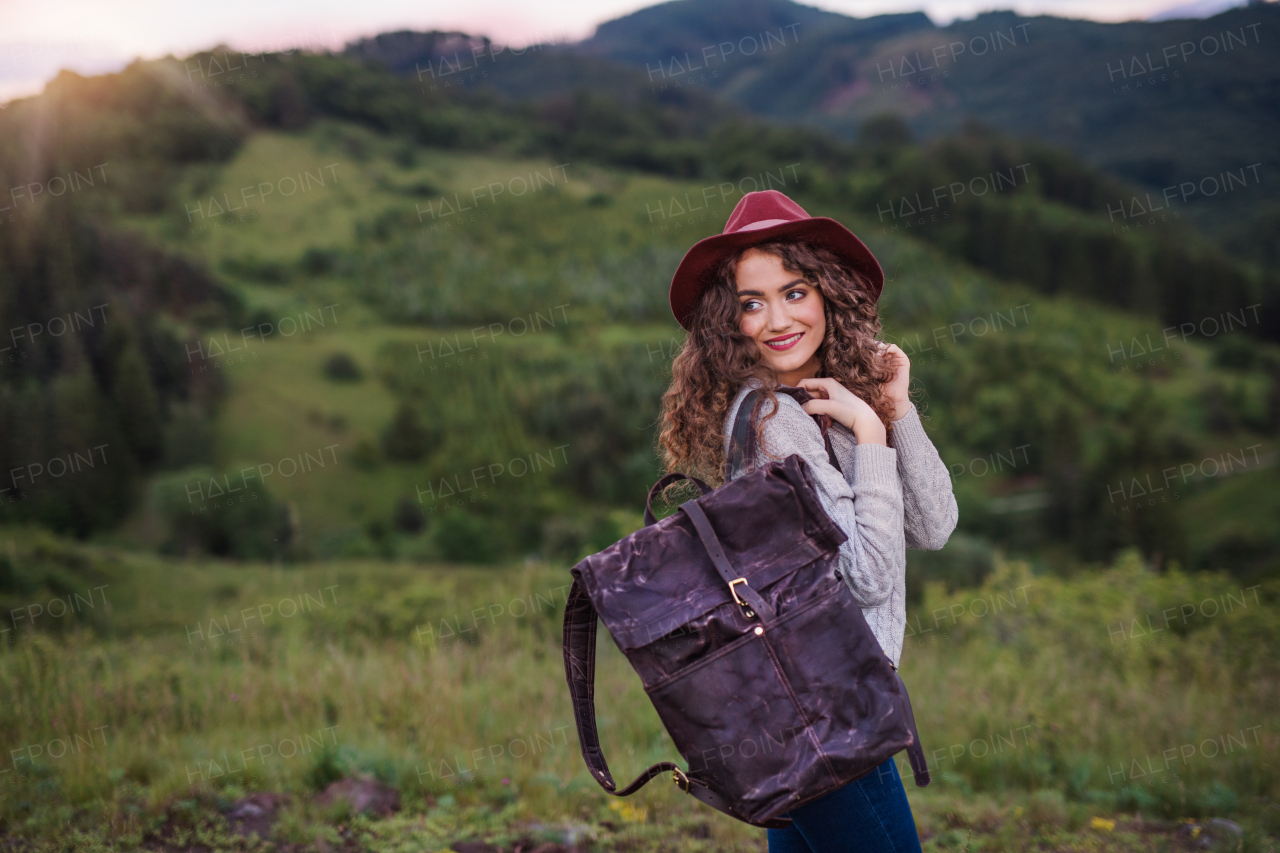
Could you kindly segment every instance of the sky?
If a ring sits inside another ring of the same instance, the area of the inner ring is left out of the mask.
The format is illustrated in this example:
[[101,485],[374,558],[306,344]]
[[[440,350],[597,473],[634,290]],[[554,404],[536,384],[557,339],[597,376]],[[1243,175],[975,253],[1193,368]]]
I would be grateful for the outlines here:
[[[588,37],[599,23],[653,4],[651,0],[554,0],[538,4],[523,0],[359,0],[219,0],[215,3],[179,3],[163,0],[0,0],[0,102],[35,93],[64,66],[88,75],[117,70],[136,57],[149,59],[171,54],[181,56],[222,43],[244,51],[287,50],[298,47],[338,47],[355,38],[398,29],[456,29],[484,35],[511,46]],[[1185,0],[810,0],[807,4],[858,17],[922,9],[939,25],[995,8],[1104,21],[1143,19],[1184,4]],[[1197,0],[1187,17],[1209,14],[1244,0]]]

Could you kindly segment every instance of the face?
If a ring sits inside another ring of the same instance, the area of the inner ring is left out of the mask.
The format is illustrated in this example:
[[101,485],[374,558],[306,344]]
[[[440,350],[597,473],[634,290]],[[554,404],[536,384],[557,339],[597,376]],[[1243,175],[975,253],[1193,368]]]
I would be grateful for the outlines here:
[[795,386],[800,379],[816,376],[820,363],[816,353],[825,335],[824,301],[821,292],[798,273],[785,270],[781,258],[752,248],[744,254],[736,269],[736,287],[741,308],[740,331],[757,342],[764,363],[775,371],[780,383]]

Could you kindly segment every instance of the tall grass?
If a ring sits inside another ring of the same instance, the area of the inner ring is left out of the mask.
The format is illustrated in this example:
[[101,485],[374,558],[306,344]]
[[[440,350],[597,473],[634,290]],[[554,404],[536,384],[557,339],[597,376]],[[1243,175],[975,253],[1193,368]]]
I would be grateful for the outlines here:
[[[560,629],[568,572],[539,563],[496,569],[343,562],[286,569],[174,563],[99,553],[90,560],[111,612],[93,623],[57,625],[38,616],[35,631],[13,634],[0,658],[0,674],[9,696],[0,715],[5,769],[0,817],[11,832],[46,834],[65,824],[135,831],[179,801],[256,790],[314,791],[340,774],[369,773],[400,789],[410,810],[443,803],[503,810],[514,821],[590,820],[612,813],[581,763],[562,667]],[[1222,574],[1155,574],[1129,556],[1110,569],[1066,580],[1031,574],[1023,563],[1001,563],[983,586],[949,594],[932,584],[910,619],[903,667],[936,783],[909,796],[928,813],[930,798],[1018,797],[1044,790],[1084,815],[1140,810],[1153,818],[1238,816],[1274,823],[1277,703],[1276,582],[1247,589]],[[653,761],[678,757],[624,657],[602,636],[597,701],[602,739],[616,777],[629,777]],[[657,784],[627,805],[650,810],[650,823],[699,817],[695,804]]]

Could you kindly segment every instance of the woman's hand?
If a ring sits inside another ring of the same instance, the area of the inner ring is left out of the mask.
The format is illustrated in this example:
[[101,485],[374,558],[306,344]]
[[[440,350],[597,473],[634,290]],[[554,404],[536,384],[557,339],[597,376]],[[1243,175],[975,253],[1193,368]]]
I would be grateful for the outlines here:
[[887,351],[892,355],[893,365],[896,371],[894,377],[884,385],[884,392],[894,405],[892,420],[898,420],[908,414],[912,405],[908,395],[910,382],[910,361],[904,352],[896,345],[883,343],[879,344],[881,352]]
[[826,414],[852,431],[859,444],[874,444],[887,445],[886,429],[876,412],[864,401],[832,378],[807,378],[799,381],[798,386],[811,393],[815,398],[801,405],[805,412],[811,415]]

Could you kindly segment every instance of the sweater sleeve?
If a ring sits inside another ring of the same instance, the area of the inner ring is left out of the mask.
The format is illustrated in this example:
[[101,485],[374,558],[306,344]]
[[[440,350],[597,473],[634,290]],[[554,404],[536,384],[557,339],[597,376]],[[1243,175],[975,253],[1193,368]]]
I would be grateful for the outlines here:
[[897,469],[902,487],[905,545],[912,548],[938,550],[945,545],[958,520],[958,511],[949,471],[923,428],[916,408],[913,404],[908,413],[893,423],[889,441],[897,452]]
[[[849,537],[840,547],[839,568],[857,603],[865,608],[883,605],[905,572],[905,554],[902,493],[895,449],[877,444],[858,444],[854,451],[855,464],[849,481],[830,463],[818,425],[792,397],[779,394],[779,412],[763,421],[762,437],[764,448],[779,458],[800,453],[813,473],[819,499],[824,509]],[[757,464],[764,464],[769,458],[760,453]]]

